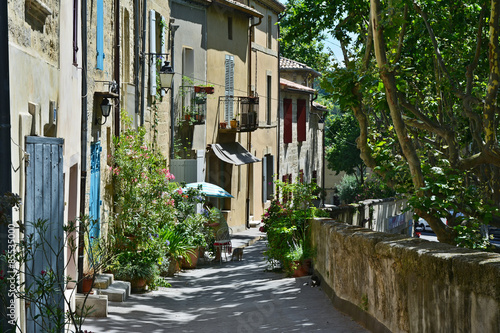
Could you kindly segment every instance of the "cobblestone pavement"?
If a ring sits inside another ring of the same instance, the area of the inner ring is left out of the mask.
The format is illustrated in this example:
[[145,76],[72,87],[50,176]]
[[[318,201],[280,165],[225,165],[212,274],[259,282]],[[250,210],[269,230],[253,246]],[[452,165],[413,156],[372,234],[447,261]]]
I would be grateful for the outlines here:
[[218,332],[222,333],[281,332],[367,332],[363,327],[335,309],[320,287],[310,287],[310,277],[296,278],[284,278],[282,274],[266,271],[267,265],[262,253],[265,248],[265,240],[258,240],[256,243],[245,248],[242,261],[229,261],[220,263],[206,263],[195,269],[183,271],[168,281],[173,287],[142,294],[134,294],[124,303],[110,302],[108,318],[90,318],[85,321],[84,330],[109,333],[120,332]]

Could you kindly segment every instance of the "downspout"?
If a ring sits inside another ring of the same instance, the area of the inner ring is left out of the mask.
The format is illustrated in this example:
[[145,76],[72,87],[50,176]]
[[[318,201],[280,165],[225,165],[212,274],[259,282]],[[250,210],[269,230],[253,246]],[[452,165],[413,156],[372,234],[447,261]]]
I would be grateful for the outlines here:
[[[82,61],[82,84],[81,89],[82,93],[81,112],[81,163],[80,192],[80,218],[86,215],[86,190],[87,168],[87,155],[88,121],[88,117],[87,113],[88,109],[88,103],[87,96],[88,92],[87,85],[87,16],[87,0],[81,0],[81,39]],[[78,261],[78,281],[77,289],[81,293],[82,287],[84,256],[84,233],[79,232]]]
[[[321,151],[322,156],[321,163],[321,188],[324,189],[325,187],[325,148],[324,144],[325,134],[325,128],[323,127],[322,133],[322,147]],[[318,93],[316,92],[311,100],[311,104],[310,107],[312,110],[313,106],[313,102],[318,98]],[[321,116],[318,116],[321,121],[322,118],[324,123],[324,115],[322,110],[321,112]],[[325,201],[324,203],[324,198],[321,198],[321,203],[320,207],[324,207]],[[323,123],[323,126],[326,125]]]
[[[252,32],[254,27],[262,23],[262,19],[263,18],[259,17],[259,22],[250,25],[249,30],[248,65],[248,78],[247,95],[252,96],[251,86],[252,76]],[[247,166],[247,184],[246,207],[246,228],[250,228],[250,181],[251,183],[249,168],[250,170],[250,166]],[[247,151],[251,152],[251,132],[248,133]]]
[[[0,73],[2,73],[0,77],[0,99],[1,103],[0,112],[0,154],[2,161],[0,162],[2,178],[0,182],[0,196],[12,191],[11,148],[10,88],[9,75],[9,52],[8,37],[9,33],[8,28],[8,1],[2,1],[0,5]],[[7,237],[9,228],[7,224],[0,224],[0,250],[2,254],[8,251],[8,244]],[[0,321],[0,331],[7,331],[10,329],[14,329],[13,326],[7,324],[7,319]],[[12,302],[14,298],[8,297],[7,287],[1,297],[8,302]],[[0,310],[0,315],[4,318],[8,318],[7,313],[7,305]],[[8,271],[7,267],[3,263],[0,267],[4,272]],[[9,215],[12,215],[10,210]]]
[[[140,102],[139,79],[139,72],[140,68],[139,61],[139,44],[140,40],[139,35],[139,0],[134,0],[134,59],[134,75],[135,97],[135,114],[137,115],[139,114]],[[134,126],[138,123],[135,121]]]
[[[170,141],[171,139],[170,150],[170,159],[173,160],[175,156],[174,157],[175,151],[174,147],[175,133],[175,120],[174,97],[174,79],[173,77],[170,92],[170,110],[171,132],[171,136]],[[175,73],[174,54],[174,41],[175,31],[180,27],[177,25],[173,25],[174,20],[172,18],[169,23],[169,29],[171,33],[169,34],[170,42],[171,66]]]
[[142,49],[142,61],[141,59],[142,75],[141,89],[140,96],[141,100],[140,121],[140,125],[143,126],[144,124],[144,118],[145,100],[144,96],[145,86],[145,76],[146,44],[146,31],[147,25],[146,27],[147,21],[147,0],[143,0],[143,26]]
[[[276,180],[280,180],[280,171],[279,167],[280,163],[280,157],[281,147],[280,143],[281,133],[281,120],[280,116],[281,108],[281,89],[280,80],[281,76],[280,57],[281,57],[280,52],[280,43],[278,42],[278,99],[277,122],[277,141],[276,139],[277,147],[276,172]],[[280,24],[278,24],[278,41],[279,41],[280,37]],[[278,16],[278,23],[284,16],[284,14]],[[279,193],[275,193],[276,197]]]
[[121,96],[120,77],[120,46],[121,48],[120,41],[120,0],[115,0],[115,65],[115,70],[114,68],[115,76],[115,80],[117,83],[118,90],[117,91],[119,96],[115,105],[114,115],[115,125],[115,135],[117,138],[120,134],[120,100]]

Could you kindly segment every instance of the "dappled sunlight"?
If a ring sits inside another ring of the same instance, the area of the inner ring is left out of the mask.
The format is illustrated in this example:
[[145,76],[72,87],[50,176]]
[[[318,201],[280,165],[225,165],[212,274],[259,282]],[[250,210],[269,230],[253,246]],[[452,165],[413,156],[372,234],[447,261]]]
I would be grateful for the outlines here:
[[88,319],[83,328],[95,332],[165,332],[169,331],[186,332],[301,332],[305,331],[310,332],[318,331],[331,332],[330,323],[337,322],[347,325],[349,332],[366,332],[349,318],[335,311],[330,301],[319,288],[312,288],[307,285],[308,277],[299,279],[291,278],[284,278],[283,274],[266,271],[267,264],[262,253],[266,247],[264,241],[260,241],[245,249],[243,260],[208,264],[196,269],[186,270],[167,280],[172,288],[161,288],[157,291],[132,295],[125,303],[111,303],[109,311],[109,317],[101,319]]

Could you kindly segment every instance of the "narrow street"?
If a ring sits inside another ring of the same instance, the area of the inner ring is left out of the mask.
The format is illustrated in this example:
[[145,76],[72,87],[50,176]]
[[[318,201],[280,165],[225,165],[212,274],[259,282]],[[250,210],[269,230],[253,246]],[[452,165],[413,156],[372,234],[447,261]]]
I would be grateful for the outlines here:
[[196,269],[183,271],[169,280],[171,287],[144,294],[134,294],[124,303],[110,302],[108,318],[90,318],[85,321],[84,330],[94,332],[219,332],[223,333],[280,332],[368,332],[349,317],[336,310],[320,287],[310,287],[310,277],[294,278],[285,278],[280,274],[266,271],[267,264],[262,253],[265,248],[265,240],[260,240],[244,249],[243,261],[231,261],[220,263],[203,263]]

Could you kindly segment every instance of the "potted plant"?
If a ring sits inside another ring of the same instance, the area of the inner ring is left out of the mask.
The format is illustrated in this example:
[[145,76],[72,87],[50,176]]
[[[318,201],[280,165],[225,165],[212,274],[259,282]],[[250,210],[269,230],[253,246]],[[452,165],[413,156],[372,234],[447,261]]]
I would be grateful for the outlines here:
[[226,129],[227,125],[228,124],[224,121],[219,123],[220,127],[219,125],[220,129]]
[[159,237],[160,241],[164,244],[165,248],[166,257],[165,264],[161,273],[163,275],[169,276],[173,276],[180,268],[180,263],[183,258],[189,258],[189,256],[193,251],[181,232],[173,225],[166,225],[159,231]]
[[204,228],[204,224],[206,220],[202,214],[193,214],[195,215],[190,215],[183,221],[179,223],[175,226],[177,231],[186,242],[189,249],[189,251],[184,255],[182,263],[183,268],[196,268],[199,253],[199,249],[206,246]]
[[145,250],[143,251],[127,251],[118,254],[115,262],[111,265],[111,269],[116,279],[131,282],[132,291],[144,291],[148,284],[152,284],[159,274],[156,260],[157,260],[156,256],[151,253],[151,251]]

